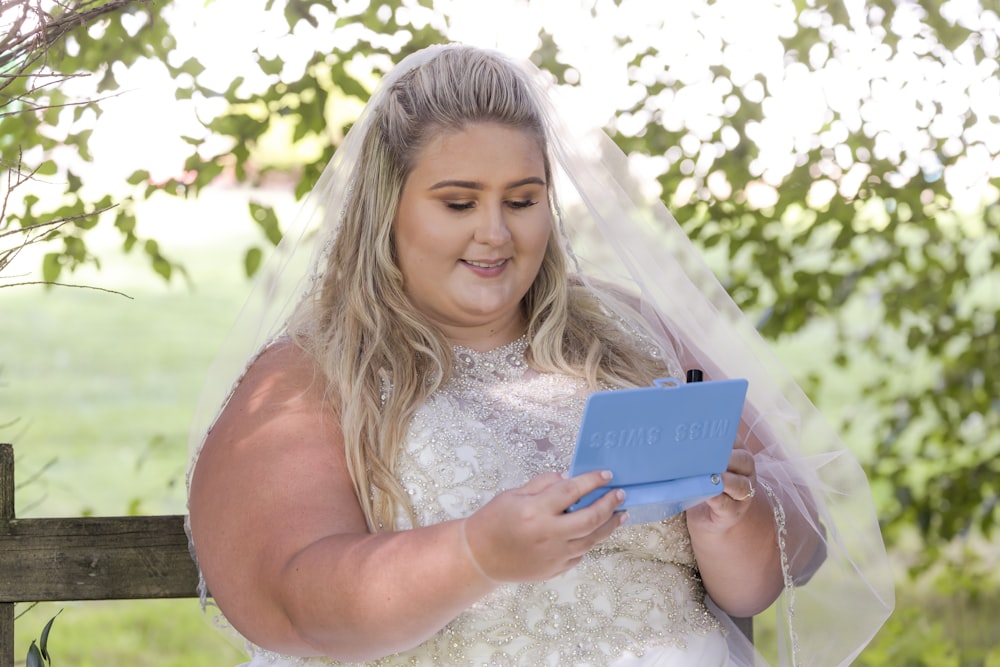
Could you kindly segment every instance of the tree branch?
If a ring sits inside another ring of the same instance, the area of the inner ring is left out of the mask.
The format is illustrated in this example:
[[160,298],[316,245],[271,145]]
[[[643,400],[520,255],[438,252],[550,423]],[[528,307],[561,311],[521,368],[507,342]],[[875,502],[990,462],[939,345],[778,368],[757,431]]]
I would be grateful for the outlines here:
[[[22,9],[21,14],[13,22],[7,35],[0,44],[0,68],[17,59],[37,51],[45,52],[72,30],[106,15],[118,12],[130,4],[148,5],[152,0],[113,0],[89,9],[85,8],[98,4],[94,1],[75,3],[72,7],[67,4],[58,3],[66,12],[57,16],[43,11],[39,0],[11,0],[0,7],[0,13],[20,5]],[[37,27],[21,32],[29,14],[33,14],[37,19]]]
[[0,284],[0,289],[12,287],[35,285],[42,285],[67,287],[100,291],[118,295],[133,301],[133,298],[125,293],[116,290],[88,285],[71,284],[52,281],[25,281],[5,284]]

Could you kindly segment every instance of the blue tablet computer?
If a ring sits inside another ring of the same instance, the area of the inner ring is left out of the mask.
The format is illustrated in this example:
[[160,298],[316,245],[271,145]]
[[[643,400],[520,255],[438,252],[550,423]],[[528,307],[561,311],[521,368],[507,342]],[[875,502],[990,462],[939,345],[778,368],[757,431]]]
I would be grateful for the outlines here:
[[655,381],[652,387],[596,392],[590,396],[586,404],[570,471],[571,476],[598,469],[612,470],[613,476],[608,485],[586,495],[568,509],[572,511],[589,505],[611,489],[623,488],[627,495],[621,509],[628,511],[630,524],[663,520],[723,492],[722,474],[727,468],[741,416],[748,386],[746,379],[732,379],[682,384],[671,377]]

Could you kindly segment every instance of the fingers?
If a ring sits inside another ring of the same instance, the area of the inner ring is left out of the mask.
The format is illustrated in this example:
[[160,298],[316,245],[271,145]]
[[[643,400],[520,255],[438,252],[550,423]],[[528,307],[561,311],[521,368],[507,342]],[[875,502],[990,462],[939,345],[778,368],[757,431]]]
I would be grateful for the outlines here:
[[585,550],[610,536],[614,529],[622,525],[627,518],[627,513],[619,510],[626,497],[626,493],[620,489],[610,489],[589,506],[565,515],[564,524],[568,537],[574,540],[583,540],[587,545]]
[[561,512],[567,509],[585,495],[606,485],[612,478],[612,472],[605,470],[599,470],[586,473],[568,479],[564,479],[562,484],[551,487],[554,509]]
[[541,480],[536,484],[537,477],[523,488],[527,491],[529,487],[540,488],[539,494],[543,499],[549,511],[561,516],[564,533],[569,539],[579,539],[598,533],[602,539],[606,538],[614,528],[621,524],[625,517],[619,519],[612,517],[624,500],[626,494],[619,489],[610,490],[587,507],[568,514],[564,514],[568,508],[585,495],[605,487],[612,478],[612,474],[608,471],[599,470],[586,473],[572,478],[558,477],[558,481],[549,483],[543,489]]
[[564,511],[582,496],[607,484],[611,475],[597,471],[569,479],[554,473],[539,475],[520,488],[501,493],[465,520],[466,543],[480,569],[490,578],[500,581],[535,581],[555,576],[570,568],[592,547],[609,536],[625,518],[614,513],[625,497],[619,490],[612,490],[584,509],[569,514]]
[[744,449],[734,449],[731,455],[727,471],[723,473],[724,494],[734,501],[743,502],[751,499],[757,494],[753,482],[756,475],[755,461],[752,453]]
[[[624,492],[617,490],[602,498],[600,502],[609,501],[609,504],[605,511],[600,512],[599,516],[606,516],[607,518],[589,533],[590,540],[586,550],[610,537],[614,530],[622,525],[627,521],[628,515],[628,511],[619,511],[618,509],[625,497]],[[612,494],[619,494],[616,498],[612,498]]]
[[723,473],[724,494],[734,501],[741,502],[747,501],[756,496],[756,489],[751,476],[729,472]]
[[748,477],[753,476],[756,468],[753,454],[747,450],[738,448],[733,450],[727,468],[728,472],[734,473]]
[[598,544],[608,539],[614,531],[627,520],[627,512],[617,511],[626,496],[620,488],[610,491],[586,508],[576,511],[564,516],[563,520],[567,530],[568,543],[576,561]]
[[565,477],[558,473],[553,472],[549,473],[542,473],[530,479],[522,488],[523,492],[531,494],[536,494],[541,492],[555,484],[565,481]]

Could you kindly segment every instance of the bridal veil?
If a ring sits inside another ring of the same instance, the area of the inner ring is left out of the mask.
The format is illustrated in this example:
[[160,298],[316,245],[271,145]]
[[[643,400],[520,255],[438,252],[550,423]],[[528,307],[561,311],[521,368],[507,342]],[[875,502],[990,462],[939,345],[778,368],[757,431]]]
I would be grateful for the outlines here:
[[[760,441],[764,449],[757,457],[757,473],[771,500],[783,552],[786,589],[771,609],[755,618],[756,639],[753,647],[730,625],[730,650],[733,664],[831,665],[849,664],[872,638],[894,607],[894,584],[866,477],[860,465],[807,398],[723,288],[662,202],[645,194],[625,155],[603,131],[577,132],[559,118],[559,92],[545,74],[529,63],[517,63],[545,112],[555,195],[553,202],[559,237],[573,265],[609,311],[663,349],[676,353],[684,366],[703,369],[707,378],[742,377],[750,382],[742,432]],[[407,57],[386,75],[331,160],[278,247],[260,271],[248,301],[210,369],[192,426],[191,443],[195,455],[239,377],[261,349],[285,332],[298,304],[318,288],[359,158],[362,138],[387,87],[399,76],[455,46],[434,46]],[[823,545],[819,553],[799,553],[783,531],[786,516],[804,516]]]

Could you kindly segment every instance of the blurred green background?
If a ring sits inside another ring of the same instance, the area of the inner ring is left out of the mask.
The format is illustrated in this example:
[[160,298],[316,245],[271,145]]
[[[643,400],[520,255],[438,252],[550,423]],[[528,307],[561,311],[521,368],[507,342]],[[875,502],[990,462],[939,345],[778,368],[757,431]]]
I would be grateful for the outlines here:
[[[437,2],[227,1],[91,2],[68,32],[46,31],[46,58],[33,60],[24,40],[0,40],[0,141],[3,205],[0,231],[0,440],[15,444],[18,516],[183,513],[188,427],[202,380],[261,265],[380,74],[407,53],[429,44],[457,38],[533,58],[574,94],[583,121],[605,126],[672,209],[729,290],[866,467],[897,573],[897,610],[857,663],[869,665],[1000,665],[997,549],[992,543],[1000,488],[1000,337],[996,327],[1000,301],[1000,82],[996,1],[884,1],[864,3],[588,1]],[[78,665],[236,665],[241,656],[191,600],[110,603],[18,605],[17,656],[61,607],[48,644],[57,662]],[[45,24],[34,3],[16,0],[0,10],[0,35],[23,35]],[[37,281],[71,283],[126,293],[24,284]],[[72,11],[49,3],[50,18]]]

